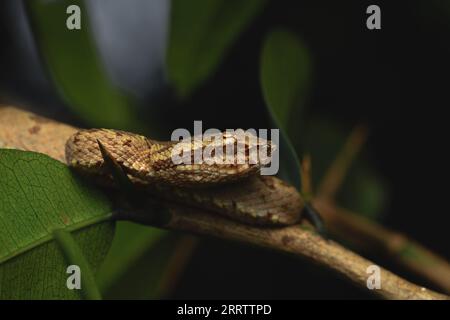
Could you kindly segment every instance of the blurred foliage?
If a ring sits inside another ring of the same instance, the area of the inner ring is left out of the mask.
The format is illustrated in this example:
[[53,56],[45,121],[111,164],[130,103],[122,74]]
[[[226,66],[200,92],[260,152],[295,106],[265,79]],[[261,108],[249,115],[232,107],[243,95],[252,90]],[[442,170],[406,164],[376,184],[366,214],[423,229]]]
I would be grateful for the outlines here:
[[[174,233],[165,233],[165,236],[152,239],[152,245],[146,250],[141,253],[138,259],[127,265],[126,272],[119,277],[108,289],[104,295],[105,299],[151,299],[164,298],[163,294],[167,294],[166,290],[172,289],[164,286],[171,284],[177,280],[177,275],[171,273],[173,263],[180,264],[180,269],[184,266],[182,261],[171,261],[176,254],[179,247],[184,248],[183,243],[186,239]],[[168,284],[167,277],[171,278]]]
[[[66,100],[69,107],[85,121],[87,125],[94,127],[108,127],[134,131],[151,131],[151,124],[158,120],[146,121],[149,126],[145,127],[137,118],[132,101],[116,88],[112,86],[102,65],[96,49],[84,1],[64,1],[51,2],[39,0],[32,0],[27,3],[30,17],[33,22],[33,27],[39,48],[58,89]],[[128,266],[139,260],[142,255],[158,249],[155,244],[156,240],[166,234],[164,231],[129,223],[118,223],[115,237],[110,250],[98,275],[99,288],[105,293],[120,278],[126,275]],[[76,4],[80,6],[82,13],[82,26],[81,30],[72,31],[65,28],[67,16],[66,9],[69,4]],[[153,269],[156,277],[164,272],[164,260],[159,262],[160,270]],[[154,283],[156,289],[159,283]],[[147,290],[153,290],[150,286]]]
[[[343,130],[334,123],[317,120],[306,119],[305,109],[313,75],[312,60],[306,46],[300,42],[298,36],[286,30],[278,28],[269,33],[264,44],[261,57],[261,83],[265,100],[273,123],[281,129],[280,146],[280,177],[298,187],[300,182],[295,181],[296,174],[299,170],[297,154],[311,153],[313,162],[313,184],[317,186],[321,178],[344,144],[346,137]],[[342,187],[338,196],[341,204],[372,219],[379,218],[384,208],[387,198],[386,187],[380,178],[363,159],[357,159]]]
[[[89,27],[89,20],[84,5],[84,1],[63,0],[59,1],[31,0],[26,2],[33,29],[40,52],[59,91],[68,103],[69,107],[89,125],[114,128],[129,129],[137,129],[141,127],[128,98],[111,85],[110,81],[105,73],[98,56]],[[81,17],[82,25],[81,30],[72,31],[65,27],[67,18],[66,9],[70,4],[76,4],[80,6],[82,13]]]
[[[352,165],[338,195],[338,199],[340,204],[360,214],[372,219],[380,219],[387,202],[388,191],[385,184],[378,174],[372,169],[363,155],[357,158]],[[345,143],[347,137],[350,133],[339,125],[330,120],[312,118],[304,131],[303,148],[311,154],[312,162],[313,184],[317,186],[328,168],[336,157]]]
[[305,48],[294,34],[286,30],[281,29],[277,29],[270,32],[265,40],[261,55],[261,60],[260,79],[263,93],[272,124],[280,129],[280,143],[279,147],[280,157],[280,167],[279,176],[284,180],[289,182],[299,190],[301,189],[299,160],[293,147],[287,135],[287,128],[293,112],[302,109],[309,86],[311,65],[309,54]]
[[[106,293],[115,282],[122,277],[125,277],[131,265],[135,263],[146,253],[152,252],[152,248],[156,246],[160,238],[167,233],[163,230],[135,224],[123,221],[117,222],[117,230],[110,250],[103,264],[98,273],[98,281],[101,291]],[[158,260],[155,256],[155,261]]]
[[[0,149],[0,222],[2,226],[0,230],[0,299],[49,299],[53,298],[76,299],[80,298],[80,290],[69,290],[66,286],[66,267],[76,261],[68,261],[63,258],[68,256],[67,252],[63,255],[60,249],[55,243],[54,230],[61,229],[72,232],[76,242],[93,270],[97,270],[106,255],[113,237],[114,223],[107,221],[111,214],[111,208],[107,199],[99,192],[74,176],[66,166],[42,154],[13,150]],[[85,263],[79,259],[76,264],[81,266]],[[81,271],[88,274],[87,268]]]
[[262,53],[261,62],[261,80],[265,98],[268,106],[271,106],[277,118],[279,124],[285,129],[291,117],[293,108],[300,109],[304,108],[304,104],[309,90],[311,78],[311,59],[308,51],[295,34],[283,29],[275,29],[267,36]]
[[181,97],[187,96],[212,74],[223,59],[227,51],[238,36],[250,22],[263,8],[267,1],[263,0],[213,0],[173,0],[172,2],[169,44],[167,54],[168,76]]

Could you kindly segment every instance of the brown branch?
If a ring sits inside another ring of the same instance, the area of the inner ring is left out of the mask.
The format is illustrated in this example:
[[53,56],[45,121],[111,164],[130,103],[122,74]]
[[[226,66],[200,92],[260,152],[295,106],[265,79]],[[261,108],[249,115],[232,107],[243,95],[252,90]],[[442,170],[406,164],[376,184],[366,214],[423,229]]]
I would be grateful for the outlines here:
[[450,264],[443,258],[432,252],[428,249],[405,236],[397,232],[388,229],[358,214],[336,206],[320,199],[314,199],[314,207],[319,210],[327,225],[331,234],[338,239],[343,240],[357,250],[368,253],[373,253],[386,256],[404,269],[411,272],[445,292],[450,293]]
[[[219,216],[203,209],[195,209],[171,203],[166,203],[171,215],[169,222],[165,226],[166,228],[228,239],[268,248],[308,259],[343,276],[362,288],[366,288],[367,274],[367,267],[374,264],[332,241],[326,241],[314,233],[298,226],[282,228],[261,228],[245,225]],[[66,139],[77,129],[51,121],[11,107],[0,107],[0,147],[14,148],[44,153],[60,161],[64,161],[64,146]],[[381,289],[372,290],[378,296],[389,299],[449,299],[449,297],[413,284],[395,275],[389,271],[381,268]]]
[[311,200],[313,196],[312,174],[311,163],[311,156],[308,154],[302,158],[300,169],[301,167],[301,172],[302,194],[306,202],[307,202]]
[[[264,229],[241,224],[210,214],[205,214],[196,210],[175,206],[171,206],[173,217],[167,227],[176,230],[182,230],[211,236],[217,236],[229,240],[234,240],[268,248],[305,258],[334,271],[361,287],[366,288],[367,276],[367,268],[375,263],[363,258],[334,242],[325,240],[314,233],[298,226],[294,226],[278,229]],[[385,299],[447,299],[450,298],[411,283],[395,275],[389,271],[381,268],[381,289],[372,291]]]
[[163,299],[168,297],[173,290],[176,284],[179,279],[182,272],[189,261],[192,255],[194,250],[197,246],[198,242],[197,238],[189,235],[185,235],[179,239],[175,249],[170,258],[167,264],[166,269],[163,275],[158,284],[155,296],[159,299]]
[[334,161],[330,166],[320,185],[318,195],[314,200],[314,205],[321,213],[331,234],[339,239],[343,240],[361,251],[385,255],[400,266],[427,281],[450,295],[450,264],[443,258],[435,254],[426,248],[405,236],[394,231],[387,229],[379,224],[351,211],[337,207],[334,202],[334,197],[346,176],[351,165],[366,140],[367,132],[364,126],[357,126],[352,131],[343,147]]

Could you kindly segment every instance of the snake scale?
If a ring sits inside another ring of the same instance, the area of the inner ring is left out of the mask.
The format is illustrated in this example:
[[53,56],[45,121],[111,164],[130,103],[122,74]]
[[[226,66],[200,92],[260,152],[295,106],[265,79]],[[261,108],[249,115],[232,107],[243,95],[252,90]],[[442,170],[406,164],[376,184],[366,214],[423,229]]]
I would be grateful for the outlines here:
[[[291,225],[299,222],[304,203],[295,188],[274,177],[259,175],[260,170],[263,165],[259,158],[254,164],[248,161],[244,163],[212,164],[203,163],[197,164],[174,163],[172,156],[175,147],[181,143],[195,154],[195,150],[203,151],[212,145],[211,141],[199,141],[194,138],[181,142],[162,142],[129,132],[107,129],[90,129],[77,131],[66,141],[66,161],[70,166],[84,174],[97,177],[97,181],[107,185],[113,182],[99,147],[99,141],[120,166],[133,184],[139,188],[144,188],[156,197],[186,205],[207,209],[235,220],[249,224],[273,226],[278,225]],[[265,146],[270,150],[275,147],[269,140],[259,140],[256,145],[253,141],[245,140],[244,153],[234,155],[248,160],[250,148]],[[222,136],[224,144],[237,146],[238,140],[235,134],[223,132]]]

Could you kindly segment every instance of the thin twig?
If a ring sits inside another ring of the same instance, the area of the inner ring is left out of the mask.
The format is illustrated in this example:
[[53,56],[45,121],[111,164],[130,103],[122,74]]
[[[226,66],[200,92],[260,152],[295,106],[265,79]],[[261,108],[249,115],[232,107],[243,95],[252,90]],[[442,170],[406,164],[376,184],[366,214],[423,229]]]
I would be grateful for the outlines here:
[[197,247],[198,242],[197,238],[189,235],[185,235],[179,239],[175,249],[170,258],[167,264],[166,269],[158,285],[156,292],[155,297],[162,299],[167,298],[174,288],[180,276],[186,265],[189,261],[195,248]]
[[363,125],[357,125],[352,131],[344,146],[328,169],[318,187],[317,196],[322,199],[326,199],[330,201],[333,201],[339,189],[342,184],[349,169],[354,159],[364,144],[366,140],[368,132],[367,127]]
[[[219,216],[205,209],[196,209],[171,203],[165,203],[172,217],[164,227],[171,229],[184,231],[238,241],[292,254],[307,259],[336,272],[363,288],[367,288],[366,283],[368,275],[367,268],[374,263],[363,258],[349,250],[332,241],[326,241],[314,233],[298,226],[282,228],[261,228],[242,224]],[[12,107],[8,108],[0,108],[0,147],[8,147],[44,153],[60,161],[64,161],[64,150],[65,140],[78,129],[48,120]],[[381,297],[389,299],[449,299],[449,297],[415,285],[393,274],[389,271],[381,268],[381,289],[372,291]]]
[[313,191],[312,178],[311,171],[312,173],[311,164],[311,157],[308,153],[303,157],[302,162],[300,167],[301,169],[302,194],[303,196],[305,201],[307,202],[311,200],[313,196]]
[[331,164],[320,185],[318,194],[313,201],[314,206],[319,210],[331,234],[362,251],[385,255],[406,270],[410,271],[437,287],[450,295],[450,265],[447,261],[416,242],[397,232],[389,230],[377,223],[366,218],[359,214],[338,207],[334,202],[334,197],[346,176],[351,165],[366,140],[367,132],[365,126],[359,125],[353,129],[346,142],[333,163]]

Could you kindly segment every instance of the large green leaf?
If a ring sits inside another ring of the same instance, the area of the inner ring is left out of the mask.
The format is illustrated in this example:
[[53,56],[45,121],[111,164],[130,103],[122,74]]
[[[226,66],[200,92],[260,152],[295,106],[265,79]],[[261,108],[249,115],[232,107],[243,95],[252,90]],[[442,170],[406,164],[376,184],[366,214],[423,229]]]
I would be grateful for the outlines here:
[[[72,250],[64,242],[55,243],[55,231],[62,230],[72,232],[76,243],[93,271],[97,270],[109,249],[113,236],[114,224],[109,221],[111,210],[109,201],[98,191],[76,177],[72,173],[65,165],[42,154],[13,150],[0,149],[0,299],[51,299],[56,298],[73,299],[80,298],[84,290],[69,290],[66,286],[68,264],[74,263],[72,258],[70,262],[65,258],[76,256],[76,252],[61,252],[61,248],[65,250]],[[80,270],[83,278],[83,272],[89,274],[89,270]]]
[[[130,101],[112,86],[102,66],[92,38],[87,11],[84,5],[84,1],[57,1],[51,2],[39,0],[32,0],[27,3],[37,41],[43,57],[56,84],[62,95],[66,98],[68,105],[90,125],[94,127],[111,127],[123,129],[145,131],[143,126],[135,117]],[[117,232],[110,251],[98,275],[100,289],[104,292],[119,278],[126,272],[127,268],[152,246],[153,242],[158,238],[162,236],[163,232],[156,229],[127,223],[118,223]],[[82,26],[81,30],[67,30],[66,25],[66,7],[72,4],[80,5]],[[152,130],[156,127],[157,119],[146,119],[147,123]]]
[[180,95],[185,96],[189,94],[212,74],[236,38],[265,5],[266,0],[192,0],[188,1],[182,0],[172,0],[172,6],[169,45],[167,53],[168,75]]
[[[112,86],[102,66],[91,35],[88,16],[83,1],[63,0],[58,1],[30,0],[26,2],[37,44],[56,86],[71,108],[87,123],[91,125],[128,129],[136,128],[137,120],[127,98]],[[66,26],[66,19],[70,16],[66,12],[66,8],[74,3],[81,8],[81,30],[69,30]]]
[[300,190],[301,186],[300,177],[300,165],[295,150],[292,145],[287,134],[287,130],[290,120],[295,113],[298,118],[295,119],[297,126],[300,121],[299,115],[299,111],[303,104],[309,86],[310,72],[310,61],[309,56],[305,48],[293,34],[280,28],[271,32],[267,37],[264,44],[261,56],[261,64],[260,79],[264,97],[268,111],[272,124],[280,129],[280,141],[279,145],[280,155],[280,167],[279,176],[293,185]]
[[[279,124],[286,130],[293,112],[303,107],[310,87],[311,69],[310,55],[305,47],[293,33],[282,29],[277,29],[269,33],[264,44],[261,60],[261,80],[266,102],[273,112]],[[295,119],[296,124],[300,119]]]

